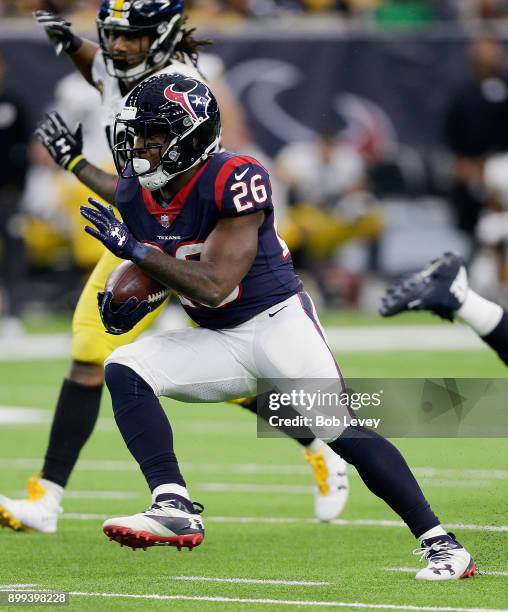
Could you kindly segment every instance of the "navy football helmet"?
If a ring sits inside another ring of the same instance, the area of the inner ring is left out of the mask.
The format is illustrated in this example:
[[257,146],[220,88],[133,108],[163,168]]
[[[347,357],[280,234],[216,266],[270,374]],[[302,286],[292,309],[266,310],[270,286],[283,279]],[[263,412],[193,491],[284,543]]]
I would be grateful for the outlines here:
[[142,186],[152,191],[162,188],[175,176],[191,168],[204,160],[218,149],[221,135],[220,113],[216,99],[207,85],[199,80],[178,74],[165,74],[149,77],[133,89],[127,98],[122,112],[117,116],[115,126],[115,143],[113,154],[118,174],[124,178],[138,177]]
[[[166,65],[176,46],[182,37],[183,11],[183,0],[102,0],[97,17],[97,25],[100,44],[109,74],[121,80],[128,81],[138,81]],[[141,37],[146,35],[150,37],[151,45],[146,51],[141,49],[129,58],[123,53],[112,53],[108,44],[110,37],[121,35],[134,39],[139,39],[141,46]]]

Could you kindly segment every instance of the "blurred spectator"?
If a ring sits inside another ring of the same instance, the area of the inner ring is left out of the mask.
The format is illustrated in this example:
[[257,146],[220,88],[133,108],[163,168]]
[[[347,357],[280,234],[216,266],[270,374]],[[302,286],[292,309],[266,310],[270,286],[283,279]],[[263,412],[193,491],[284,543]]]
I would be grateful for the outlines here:
[[[477,17],[482,15],[486,18],[504,16],[507,12],[507,0],[186,0],[186,11],[193,16],[191,21],[201,23],[207,21],[282,16],[288,13],[335,13],[342,16],[355,16],[369,18],[373,14],[377,21],[384,25],[406,25],[424,24],[437,19],[447,19],[459,13],[464,17]],[[60,13],[83,11],[96,11],[100,0],[0,0],[0,15],[28,15],[33,11],[39,9],[50,10]]]
[[508,17],[508,0],[477,0],[479,17],[483,19],[493,19],[504,18]]
[[472,235],[475,229],[483,202],[483,169],[485,161],[492,154],[508,150],[508,80],[504,71],[505,57],[502,45],[492,34],[486,34],[473,41],[469,49],[470,75],[457,91],[450,104],[445,121],[445,133],[447,142],[454,155],[454,171],[455,185],[453,191],[453,200],[456,210],[458,224],[460,228]]
[[287,187],[289,209],[281,233],[295,257],[298,267],[302,266],[313,272],[325,300],[332,301],[339,295],[350,305],[355,304],[360,283],[354,274],[338,267],[334,262],[338,248],[351,241],[368,241],[377,236],[381,223],[373,199],[367,190],[366,169],[363,159],[354,148],[340,139],[328,125],[312,141],[290,143],[280,151],[275,161],[276,173]]
[[352,4],[350,0],[302,0],[303,8],[311,12],[322,12],[326,11],[329,12],[335,11],[333,12],[349,13],[352,8]]
[[23,107],[17,99],[4,90],[5,76],[5,63],[0,55],[0,149],[2,156],[0,168],[0,281],[3,291],[0,310],[6,317],[3,323],[4,332],[7,327],[16,327],[16,316],[20,311],[21,304],[20,287],[24,272],[23,241],[21,237],[21,226],[18,208],[20,197],[24,184],[27,165],[26,158],[26,143],[28,139],[28,126]]
[[238,20],[252,17],[259,18],[277,15],[280,8],[275,0],[188,0],[186,3],[186,9],[190,16],[193,24],[205,25],[211,20]]
[[[497,291],[493,292],[492,288],[501,289],[508,286],[508,156],[508,152],[492,155],[485,161],[483,179],[485,195],[485,205],[481,212],[476,231],[476,236],[480,249],[481,259],[489,258],[491,267],[491,277],[486,284],[486,292],[490,295],[496,296]],[[484,273],[483,283],[486,280]]]
[[[40,145],[34,143],[31,149],[32,154],[27,187],[24,197],[24,210],[27,214],[26,238],[31,258],[39,265],[51,265],[62,255],[62,246],[70,246],[73,262],[80,270],[88,271],[93,268],[103,253],[102,245],[95,244],[83,230],[82,218],[79,213],[79,204],[85,202],[88,197],[100,198],[78,182],[72,174],[62,171],[47,154],[42,154]],[[101,119],[100,104],[100,96],[97,90],[91,86],[78,73],[72,72],[57,83],[54,102],[49,108],[58,111],[72,130],[80,123],[82,124],[84,143],[84,154],[92,163],[109,172],[115,172]],[[38,232],[29,231],[30,226],[35,224],[39,228]]]
[[28,147],[28,154],[29,166],[26,178],[25,188],[21,202],[21,206],[23,214],[23,233],[30,269],[47,269],[62,268],[62,261],[69,257],[69,249],[68,240],[69,224],[67,218],[62,214],[61,195],[58,172],[52,159],[44,147],[34,137]]
[[349,14],[353,11],[352,6],[356,0],[188,0],[186,4],[188,10],[192,16],[192,21],[203,23],[206,19],[251,18],[262,18],[276,16],[282,16],[288,13],[308,13],[337,12],[343,14]]
[[280,174],[285,180],[290,189],[292,203],[307,201],[312,202],[323,210],[329,210],[333,208],[344,194],[359,188],[363,185],[365,168],[362,158],[353,147],[343,142],[333,134],[331,129],[326,126],[316,137],[314,141],[290,143],[281,150],[277,158],[277,167]]
[[419,26],[429,24],[437,20],[448,19],[457,17],[457,9],[454,5],[455,0],[350,0],[350,2],[358,7],[369,5],[373,8],[375,8],[374,15],[377,22],[383,25],[392,27],[401,26],[405,27],[412,26]]
[[485,19],[489,20],[496,19],[500,19],[508,17],[508,0],[454,0],[457,16],[464,21],[472,20]]
[[433,20],[433,13],[431,3],[427,0],[385,0],[378,3],[379,7],[375,13],[376,20],[380,23],[393,26],[402,24],[406,25],[410,24],[414,25],[419,24],[424,24]]
[[46,10],[58,13],[65,13],[71,11],[92,8],[96,12],[100,0],[0,0],[0,14],[4,14],[12,16],[19,15],[29,15],[36,10]]

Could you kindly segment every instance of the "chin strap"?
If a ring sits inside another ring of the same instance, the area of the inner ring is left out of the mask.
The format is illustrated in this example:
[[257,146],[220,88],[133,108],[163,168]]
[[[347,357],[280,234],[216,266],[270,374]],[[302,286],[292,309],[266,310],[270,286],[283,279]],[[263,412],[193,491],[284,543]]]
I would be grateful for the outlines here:
[[139,181],[142,187],[151,191],[155,191],[164,187],[168,183],[171,178],[171,176],[167,174],[161,165],[153,172],[139,177]]

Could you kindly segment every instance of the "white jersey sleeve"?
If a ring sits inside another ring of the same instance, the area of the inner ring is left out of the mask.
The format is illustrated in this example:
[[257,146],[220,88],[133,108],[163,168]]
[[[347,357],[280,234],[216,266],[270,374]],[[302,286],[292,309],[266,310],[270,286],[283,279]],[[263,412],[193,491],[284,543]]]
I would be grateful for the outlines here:
[[91,72],[92,80],[97,89],[100,91],[103,84],[106,78],[112,78],[108,75],[103,55],[100,49],[96,53],[92,63]]
[[201,76],[199,72],[194,65],[190,62],[181,62],[173,60],[169,65],[156,72],[155,75],[170,74],[178,74],[189,77],[198,79],[203,81],[203,76]]
[[211,53],[202,53],[199,55],[198,66],[200,71],[206,79],[208,83],[212,85],[224,76],[225,68],[223,61],[219,56]]
[[78,123],[82,123],[84,147],[83,151],[86,158],[93,163],[100,166],[107,162],[111,164],[111,157],[109,149],[101,123],[101,103],[98,91],[83,79],[77,72],[73,72],[59,81],[55,90],[54,105],[72,131]]

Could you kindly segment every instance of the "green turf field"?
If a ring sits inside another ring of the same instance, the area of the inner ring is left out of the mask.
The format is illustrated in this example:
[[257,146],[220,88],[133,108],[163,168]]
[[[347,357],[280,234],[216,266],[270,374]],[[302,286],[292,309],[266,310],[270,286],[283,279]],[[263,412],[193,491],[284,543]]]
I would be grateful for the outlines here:
[[[175,433],[177,451],[193,498],[206,506],[204,517],[207,530],[205,543],[191,552],[162,547],[133,552],[108,541],[100,529],[101,517],[138,512],[150,504],[147,489],[117,430],[105,394],[100,422],[70,483],[59,531],[56,536],[0,531],[0,585],[31,584],[72,593],[70,610],[149,610],[156,609],[230,611],[321,609],[330,606],[344,609],[457,610],[508,608],[508,515],[508,441],[500,439],[480,440],[395,440],[421,480],[422,487],[445,525],[460,525],[453,530],[472,552],[481,570],[488,573],[470,580],[444,583],[417,583],[413,572],[396,570],[419,567],[411,552],[417,543],[389,509],[367,491],[356,474],[351,473],[351,496],[338,524],[313,523],[310,471],[298,446],[290,440],[257,440],[253,416],[229,404],[194,406],[165,402]],[[338,356],[347,376],[506,376],[507,371],[493,354],[485,350],[435,353],[357,353]],[[0,406],[41,408],[48,419],[67,363],[57,360],[45,362],[0,362]],[[21,493],[27,476],[37,471],[47,441],[48,423],[3,425],[0,431],[0,492],[11,496]],[[210,579],[253,579],[261,582],[214,581]]]

